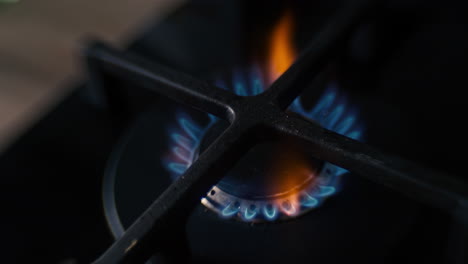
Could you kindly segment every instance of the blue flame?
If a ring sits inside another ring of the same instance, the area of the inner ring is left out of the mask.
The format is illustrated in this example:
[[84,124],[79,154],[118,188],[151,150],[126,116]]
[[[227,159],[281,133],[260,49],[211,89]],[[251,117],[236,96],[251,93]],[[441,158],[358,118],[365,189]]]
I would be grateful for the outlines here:
[[171,173],[171,176],[174,180],[184,173],[188,167],[190,167],[195,159],[196,153],[195,153],[204,135],[211,125],[215,123],[216,119],[214,116],[210,115],[208,124],[204,126],[199,125],[187,115],[183,113],[177,114],[178,126],[174,129],[170,129],[169,133],[170,135],[170,139],[171,151],[169,157],[165,158],[163,162],[167,170]]
[[239,209],[238,206],[235,205],[235,203],[232,203],[232,202],[222,210],[222,216],[226,217],[230,217],[238,213]]
[[[312,186],[308,189],[301,191],[297,198],[298,204],[288,198],[274,202],[243,201],[235,197],[230,197],[227,202],[221,205],[220,216],[227,218],[237,216],[245,221],[253,221],[257,219],[264,219],[268,221],[276,220],[282,214],[290,216],[298,214],[303,209],[318,207],[323,200],[337,192],[340,178],[347,170],[326,162],[321,173],[321,182]],[[358,118],[356,111],[349,106],[344,97],[338,94],[337,83],[331,82],[313,109],[306,110],[298,97],[291,105],[289,110],[299,114],[318,123],[328,129],[356,140],[361,140],[362,136],[361,126],[357,124]],[[209,120],[206,125],[201,125],[186,114],[180,113],[177,117],[177,126],[169,131],[170,135],[170,155],[163,163],[174,179],[183,174],[196,158],[196,151],[200,144],[204,134],[218,120],[213,116],[208,114]],[[254,67],[245,75],[239,70],[234,72],[231,85],[227,85],[225,81],[219,79],[215,84],[222,89],[231,90],[240,96],[251,96],[259,94],[266,89],[258,67]]]
[[276,207],[271,204],[268,204],[263,207],[263,212],[266,218],[271,221],[276,219],[278,210]]
[[254,218],[257,214],[257,210],[254,206],[254,208],[251,208],[251,206],[245,208],[243,216],[245,220],[249,221],[253,219],[254,219]]
[[220,88],[226,90],[230,90],[238,95],[243,96],[253,96],[261,93],[265,90],[265,86],[262,77],[261,73],[258,67],[254,66],[251,70],[247,76],[239,70],[234,71],[232,79],[232,86],[227,85],[225,81],[219,79],[215,81],[215,85]]
[[319,201],[317,199],[306,192],[305,191],[301,198],[301,205],[307,207],[311,207],[309,208],[316,207],[319,203]]
[[319,191],[316,195],[319,197],[324,197],[329,196],[334,194],[336,189],[332,186],[319,186]]

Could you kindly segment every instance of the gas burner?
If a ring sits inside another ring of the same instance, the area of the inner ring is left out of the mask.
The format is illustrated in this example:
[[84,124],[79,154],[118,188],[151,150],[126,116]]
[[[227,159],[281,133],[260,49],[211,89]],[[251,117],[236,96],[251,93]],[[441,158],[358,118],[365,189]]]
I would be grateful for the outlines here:
[[[231,218],[248,222],[258,222],[291,219],[317,207],[328,197],[334,194],[339,187],[339,178],[347,171],[328,163],[313,159],[314,154],[289,142],[268,142],[254,147],[237,164],[230,172],[201,199],[202,204],[224,218]],[[246,70],[234,70],[230,83],[218,78],[215,83],[218,87],[241,96],[255,96],[265,91],[282,73],[288,69],[297,56],[293,42],[293,31],[294,21],[291,12],[286,11],[273,28],[267,47],[266,63],[258,63]],[[170,131],[170,154],[164,160],[165,166],[175,179],[179,178],[197,158],[227,127],[210,114],[204,125],[196,121],[185,113],[179,113],[178,118],[178,128]],[[331,81],[316,105],[310,109],[304,109],[299,96],[288,109],[298,114],[303,118],[316,123],[328,129],[359,141],[362,132],[357,123],[357,116],[352,108],[346,106],[345,98],[338,96],[337,82]]]
[[[96,263],[135,263],[160,258],[179,263],[196,262],[297,262],[313,258],[319,262],[341,263],[350,259],[373,264],[390,255],[390,249],[412,245],[424,240],[405,239],[410,226],[419,226],[415,219],[426,219],[416,211],[424,203],[450,214],[460,223],[466,223],[467,188],[454,177],[438,173],[385,153],[359,141],[362,132],[357,113],[347,104],[334,79],[329,79],[328,89],[315,83],[319,74],[334,63],[340,83],[365,94],[349,93],[367,102],[358,103],[367,109],[366,118],[374,135],[382,124],[392,125],[385,116],[370,116],[374,105],[387,102],[373,100],[394,91],[382,86],[383,94],[374,94],[372,90],[360,89],[361,80],[347,79],[346,75],[354,72],[341,71],[356,64],[347,65],[348,46],[352,45],[360,19],[368,18],[375,1],[347,1],[326,24],[320,26],[312,43],[304,47],[301,56],[297,56],[291,44],[291,15],[285,15],[273,32],[271,46],[263,46],[268,56],[248,57],[227,63],[210,63],[194,73],[199,79],[222,69],[232,69],[232,65],[249,65],[260,59],[262,73],[234,74],[234,83],[222,89],[214,85],[128,53],[122,53],[99,43],[90,47],[86,53],[90,68],[95,70],[95,82],[104,84],[110,110],[117,113],[126,109],[128,92],[115,82],[123,79],[129,82],[127,86],[144,88],[137,94],[148,102],[131,101],[123,116],[129,119],[138,117],[131,133],[127,133],[111,165],[118,165],[109,174],[121,179],[120,186],[126,186],[116,198],[111,191],[103,193],[131,213],[123,213],[126,229]],[[343,182],[341,192],[312,213],[304,213],[317,207],[328,197],[339,191],[341,175],[346,172],[343,168],[364,179],[354,177]],[[174,107],[166,97],[201,112],[179,112],[176,122],[165,113],[174,113]],[[460,246],[452,252],[461,256],[463,244],[451,243],[461,240],[465,225],[457,229],[449,245]],[[154,105],[160,114],[141,121],[142,112]],[[244,223],[292,219],[288,224],[248,225]],[[170,143],[161,132],[161,123],[175,126],[169,133]],[[412,204],[378,184],[418,200]],[[209,41],[208,52],[215,61],[225,53],[210,54],[214,46],[225,47]],[[355,247],[372,249],[353,257]],[[169,173],[161,173],[163,163],[174,179],[169,183]],[[422,228],[413,236],[426,235],[428,228]],[[205,40],[198,27],[195,38]],[[265,155],[275,162],[261,162]],[[390,261],[402,259],[398,252]],[[312,83],[315,89],[302,93]],[[224,221],[223,216],[242,221]],[[148,207],[134,200],[146,200]],[[237,51],[225,54],[238,57]],[[307,27],[304,33],[316,32]],[[156,197],[145,197],[145,191]],[[394,140],[402,145],[408,141]],[[165,152],[168,156],[158,163]],[[253,161],[244,164],[243,158]],[[343,241],[343,236],[354,240]],[[422,254],[414,254],[416,260]]]
[[[257,222],[285,220],[299,216],[321,205],[326,198],[332,196],[339,188],[340,177],[347,171],[330,163],[319,161],[313,158],[313,153],[288,142],[275,143],[267,142],[256,146],[216,185],[201,200],[202,204],[224,218],[231,218],[248,222]],[[207,147],[225,130],[226,125],[211,115],[207,115],[205,124],[195,121],[186,113],[178,113],[178,128],[170,130],[170,153],[164,160],[164,164],[174,180],[181,176]],[[289,110],[298,114],[303,118],[315,122],[328,129],[354,139],[358,140],[362,139],[362,126],[358,125],[356,112],[351,107],[347,106],[345,98],[339,96],[336,82],[331,82],[318,102],[312,109],[307,110],[302,106],[301,99],[296,99]],[[265,90],[264,80],[258,71],[253,70],[247,77],[238,70],[233,74],[232,85],[228,85],[223,81],[217,80],[218,86],[244,96],[254,96]]]
[[[322,263],[467,263],[468,219],[468,191],[465,165],[468,156],[458,151],[466,149],[463,121],[466,104],[461,88],[468,85],[463,71],[468,67],[466,8],[451,1],[389,1],[358,0],[354,1],[239,1],[186,1],[184,6],[155,25],[149,25],[135,41],[127,42],[128,50],[120,51],[99,42],[90,45],[82,52],[90,78],[77,86],[4,150],[0,161],[5,206],[3,239],[9,243],[1,263],[88,263],[103,264],[126,263]],[[364,143],[352,139],[362,139],[363,123],[367,131]],[[296,56],[295,46],[301,49],[301,56]],[[456,176],[431,170],[440,169]],[[278,26],[270,30],[279,16]],[[111,234],[116,240],[111,246]],[[291,31],[294,20],[298,25]]]

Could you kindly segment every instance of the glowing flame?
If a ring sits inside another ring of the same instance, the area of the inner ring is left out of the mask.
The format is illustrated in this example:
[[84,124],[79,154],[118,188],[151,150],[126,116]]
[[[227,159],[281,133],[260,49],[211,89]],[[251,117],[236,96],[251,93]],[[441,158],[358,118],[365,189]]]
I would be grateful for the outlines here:
[[[264,185],[274,195],[263,199],[251,199],[232,195],[217,186],[213,187],[200,201],[208,208],[216,212],[223,218],[229,218],[234,217],[240,220],[251,222],[262,221],[274,221],[278,219],[287,219],[317,207],[328,197],[338,191],[340,177],[347,171],[328,162],[318,164],[307,155],[301,147],[289,142],[283,142],[278,148],[271,162],[271,168],[267,173],[271,176]],[[217,86],[243,96],[253,96],[261,93],[287,70],[295,60],[297,54],[293,42],[294,22],[292,12],[287,10],[274,26],[267,44],[267,52],[264,63],[264,67],[251,69],[248,74],[244,74],[240,71],[234,71],[231,84],[221,79],[217,80]],[[288,109],[316,122],[325,128],[354,139],[359,140],[362,136],[362,129],[358,123],[358,117],[343,97],[339,95],[336,82],[331,82],[328,88],[312,109],[304,108],[300,100],[295,100]],[[169,130],[170,140],[169,152],[163,163],[174,179],[179,178],[196,159],[196,153],[206,133],[218,120],[209,114],[210,121],[204,125],[194,121],[189,115],[184,113],[177,116],[177,123]]]
[[271,165],[269,174],[275,175],[276,176],[271,178],[275,180],[269,183],[274,186],[269,187],[282,186],[284,190],[289,190],[295,192],[294,188],[303,185],[305,181],[309,181],[310,178],[316,176],[314,175],[317,171],[317,168],[313,168],[314,164],[310,164],[305,155],[293,142],[282,142],[276,151],[275,155],[273,155],[273,160],[271,160]]
[[[278,182],[273,182],[269,184],[282,186],[287,190],[292,190],[289,196],[283,199],[275,201],[275,205],[284,213],[291,216],[295,215],[299,212],[300,204],[298,197],[301,190],[295,189],[301,184],[304,179],[304,175],[310,175],[310,177],[315,177],[317,172],[308,166],[309,165],[303,156],[298,151],[292,150],[276,155],[282,159],[277,162],[273,162],[273,173],[282,174],[281,177],[275,177],[282,180]],[[296,50],[293,42],[294,22],[293,13],[288,9],[281,17],[273,29],[269,44],[267,64],[268,85],[272,83],[284,73],[289,68],[296,58]],[[286,146],[282,151],[289,150]]]
[[319,173],[319,168],[313,166],[317,166],[320,164],[313,164],[306,158],[304,153],[292,142],[284,142],[284,145],[279,148],[277,153],[273,156],[277,159],[271,162],[271,172],[276,176],[271,178],[276,180],[269,183],[270,187],[281,186],[283,190],[287,190],[288,195],[274,201],[275,206],[283,213],[289,216],[300,214],[301,202],[299,198],[306,187],[311,188],[317,184],[316,180]]
[[278,77],[286,71],[294,61],[296,57],[296,51],[293,44],[293,39],[294,21],[293,16],[291,11],[286,11],[275,26],[272,33],[270,43],[268,58],[268,76],[270,84],[275,81]]

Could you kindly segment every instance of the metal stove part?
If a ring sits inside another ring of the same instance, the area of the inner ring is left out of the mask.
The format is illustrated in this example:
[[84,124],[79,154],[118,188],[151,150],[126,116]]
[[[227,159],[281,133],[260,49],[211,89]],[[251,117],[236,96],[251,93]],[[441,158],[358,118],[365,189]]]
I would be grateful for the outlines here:
[[188,213],[198,203],[200,198],[223,176],[246,151],[261,140],[257,135],[261,132],[274,138],[288,137],[299,140],[317,153],[317,158],[327,161],[428,204],[456,215],[466,215],[468,198],[466,186],[450,177],[421,168],[409,162],[386,155],[364,144],[333,132],[284,112],[304,87],[300,82],[317,74],[324,66],[339,44],[367,10],[371,1],[350,1],[338,13],[297,61],[265,93],[251,97],[240,97],[184,75],[108,48],[101,44],[92,45],[87,51],[88,60],[91,66],[106,74],[131,79],[153,91],[185,104],[227,120],[231,123],[229,127],[199,158],[179,179],[175,181],[95,263],[130,263],[143,262],[174,239],[174,234],[180,234]]
[[270,196],[272,197],[264,197],[260,199],[251,199],[243,198],[229,194],[218,187],[214,186],[201,201],[202,204],[214,211],[219,215],[226,218],[234,217],[243,221],[256,222],[273,221],[278,219],[283,220],[291,219],[291,217],[297,217],[317,207],[325,199],[335,193],[335,187],[328,185],[330,180],[337,172],[340,168],[327,163],[318,176],[309,178],[299,189],[289,194]]
[[[202,200],[202,204],[209,208],[223,218],[232,218],[247,222],[257,222],[285,220],[297,217],[312,209],[318,208],[327,197],[333,195],[340,186],[340,177],[348,171],[336,166],[313,159],[313,154],[289,142],[278,143],[269,142],[255,146],[238,163]],[[169,153],[162,159],[164,167],[169,171],[174,180],[181,176],[207,147],[226,129],[227,125],[223,122],[218,122],[217,118],[212,115],[207,115],[206,119],[210,120],[203,125],[196,121],[186,112],[176,114],[177,125],[173,124],[168,131]],[[339,95],[338,86],[335,81],[331,81],[315,106],[308,110],[303,107],[300,96],[288,109],[313,122],[316,122],[323,127],[357,140],[362,139],[362,124],[357,120],[358,116],[343,96]],[[255,66],[245,76],[238,71],[234,71],[232,85],[228,85],[223,81],[219,79],[216,83],[220,88],[231,91],[241,96],[253,96],[265,91],[266,86],[263,80],[267,79]],[[285,156],[289,158],[279,158]]]

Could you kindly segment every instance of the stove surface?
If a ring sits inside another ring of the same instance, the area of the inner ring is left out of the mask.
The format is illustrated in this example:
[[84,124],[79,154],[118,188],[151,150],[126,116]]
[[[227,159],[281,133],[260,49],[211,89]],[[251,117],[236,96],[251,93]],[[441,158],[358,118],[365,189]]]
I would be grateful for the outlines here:
[[[94,261],[114,241],[105,216],[106,196],[111,191],[115,196],[115,206],[123,227],[127,228],[172,182],[171,174],[160,160],[168,151],[167,127],[177,119],[176,113],[181,110],[195,117],[203,114],[161,97],[155,96],[129,82],[107,79],[99,82],[88,81],[76,87],[75,91],[6,151],[0,159],[0,172],[5,180],[4,200],[7,204],[7,212],[3,218],[8,244],[7,260],[14,262],[44,261],[59,263],[65,259],[75,259],[79,264]],[[462,153],[467,146],[463,128],[465,100],[462,87],[468,86],[464,72],[468,67],[466,6],[457,1],[396,1],[383,4],[376,14],[371,15],[343,45],[330,67],[348,101],[359,107],[359,116],[365,124],[365,142],[378,149],[418,163],[423,166],[455,175],[466,182],[464,167],[468,157]],[[200,204],[191,212],[186,225],[188,249],[192,262],[225,263],[311,262],[326,263],[356,262],[365,263],[389,263],[408,262],[443,263],[451,259],[456,263],[452,222],[448,215],[348,172],[343,178],[341,190],[319,207],[294,219],[280,222],[253,224],[220,217]],[[283,1],[273,1],[265,13],[265,3],[249,3],[245,1],[191,1],[164,21],[154,24],[128,48],[129,52],[207,81],[213,82],[219,76],[231,75],[232,69],[249,63],[263,31],[273,23],[284,9]],[[341,1],[307,4],[298,1],[290,7],[297,16],[296,43],[299,50],[303,49]],[[116,109],[109,106],[103,86],[104,82],[127,99]],[[313,107],[314,89],[307,89],[301,97],[306,106]],[[329,75],[323,74],[315,80],[310,80],[310,87],[322,86]],[[107,185],[110,177],[114,185]]]

